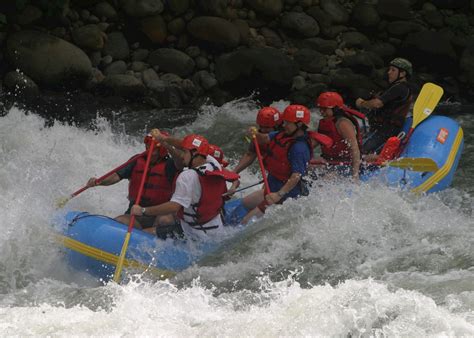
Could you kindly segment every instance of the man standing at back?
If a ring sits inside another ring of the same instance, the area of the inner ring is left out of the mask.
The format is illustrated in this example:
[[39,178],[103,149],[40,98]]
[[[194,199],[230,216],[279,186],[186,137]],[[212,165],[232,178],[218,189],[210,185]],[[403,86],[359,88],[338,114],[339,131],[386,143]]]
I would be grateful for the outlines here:
[[412,64],[408,60],[401,58],[395,58],[390,62],[387,74],[390,87],[380,95],[378,95],[368,101],[358,97],[356,101],[356,107],[373,111],[368,114],[370,125],[370,132],[364,142],[362,151],[366,154],[377,152],[387,140],[390,136],[397,136],[401,131],[412,102],[412,93],[407,80],[412,76],[413,70]]

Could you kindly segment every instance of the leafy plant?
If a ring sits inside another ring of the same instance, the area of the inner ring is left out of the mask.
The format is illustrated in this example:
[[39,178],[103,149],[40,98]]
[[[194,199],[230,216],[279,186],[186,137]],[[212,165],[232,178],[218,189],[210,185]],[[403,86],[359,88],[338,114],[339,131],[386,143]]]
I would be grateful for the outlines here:
[[7,25],[7,20],[6,16],[2,13],[0,13],[0,27]]
[[17,9],[20,10],[24,9],[29,1],[30,0],[15,0],[15,4]]

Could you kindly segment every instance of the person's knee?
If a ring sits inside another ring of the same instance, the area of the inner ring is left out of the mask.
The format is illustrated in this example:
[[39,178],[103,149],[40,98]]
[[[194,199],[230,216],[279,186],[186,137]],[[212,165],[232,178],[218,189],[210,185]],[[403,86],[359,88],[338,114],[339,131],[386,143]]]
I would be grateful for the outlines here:
[[156,218],[155,224],[155,228],[157,237],[163,239],[170,238],[168,237],[174,238],[183,237],[183,231],[180,222],[172,215],[161,216]]

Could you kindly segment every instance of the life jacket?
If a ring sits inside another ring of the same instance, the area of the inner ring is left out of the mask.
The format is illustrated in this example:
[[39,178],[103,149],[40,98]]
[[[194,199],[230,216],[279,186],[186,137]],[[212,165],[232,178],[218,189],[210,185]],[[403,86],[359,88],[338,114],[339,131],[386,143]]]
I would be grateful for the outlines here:
[[[404,124],[407,115],[410,110],[413,101],[413,97],[412,92],[408,84],[405,84],[408,90],[406,96],[399,99],[389,102],[383,107],[375,112],[373,119],[372,124],[380,126],[386,125],[399,127],[401,128]],[[405,82],[398,82],[393,85],[398,85]]]
[[288,158],[288,154],[291,147],[295,142],[302,138],[305,140],[309,147],[310,151],[310,155],[312,158],[312,152],[313,146],[310,140],[310,134],[306,133],[301,137],[296,137],[287,136],[285,132],[279,132],[268,144],[267,152],[264,158],[264,164],[269,174],[281,181],[286,181],[291,175],[291,166]]
[[[170,182],[166,174],[166,167],[167,159],[165,158],[152,166],[148,170],[140,205],[145,206],[150,206],[157,205],[170,201],[172,194],[172,182]],[[139,157],[133,169],[129,183],[129,192],[128,197],[130,201],[136,201],[142,177],[146,163],[146,157]]]
[[218,228],[218,226],[213,226],[205,227],[203,226],[221,213],[225,200],[222,195],[227,192],[226,182],[238,180],[240,176],[237,174],[227,170],[220,170],[212,163],[210,163],[214,170],[210,171],[208,170],[204,171],[197,168],[193,168],[198,175],[201,188],[201,196],[198,202],[190,206],[194,212],[193,214],[184,212],[183,208],[180,209],[177,215],[179,219],[184,220],[185,215],[190,217],[194,220],[190,222],[186,219],[186,223],[195,229],[204,231]]
[[359,148],[361,148],[362,142],[362,133],[360,129],[359,124],[356,118],[365,119],[365,115],[357,111],[344,106],[339,109],[339,110],[332,118],[319,120],[318,132],[328,136],[333,139],[334,143],[331,147],[323,146],[321,147],[322,157],[328,160],[334,160],[349,161],[351,156],[350,149],[345,139],[339,133],[336,126],[337,120],[342,117],[349,119],[356,129],[356,135]]

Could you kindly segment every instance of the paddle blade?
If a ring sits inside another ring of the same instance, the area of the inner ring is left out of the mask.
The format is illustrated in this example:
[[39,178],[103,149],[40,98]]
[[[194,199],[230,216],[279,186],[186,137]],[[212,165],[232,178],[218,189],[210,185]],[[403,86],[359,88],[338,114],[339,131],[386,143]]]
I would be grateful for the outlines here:
[[427,83],[423,85],[423,86],[415,102],[413,112],[413,117],[412,130],[420,123],[430,115],[437,105],[443,94],[443,89],[439,86],[435,84],[431,83]]
[[69,197],[63,197],[56,200],[56,208],[59,209],[63,208],[69,201],[71,199],[70,195]]
[[424,172],[433,172],[439,170],[438,166],[435,161],[429,158],[401,158],[395,161],[387,162],[385,164],[392,167],[396,167],[404,169],[408,169],[413,171]]

